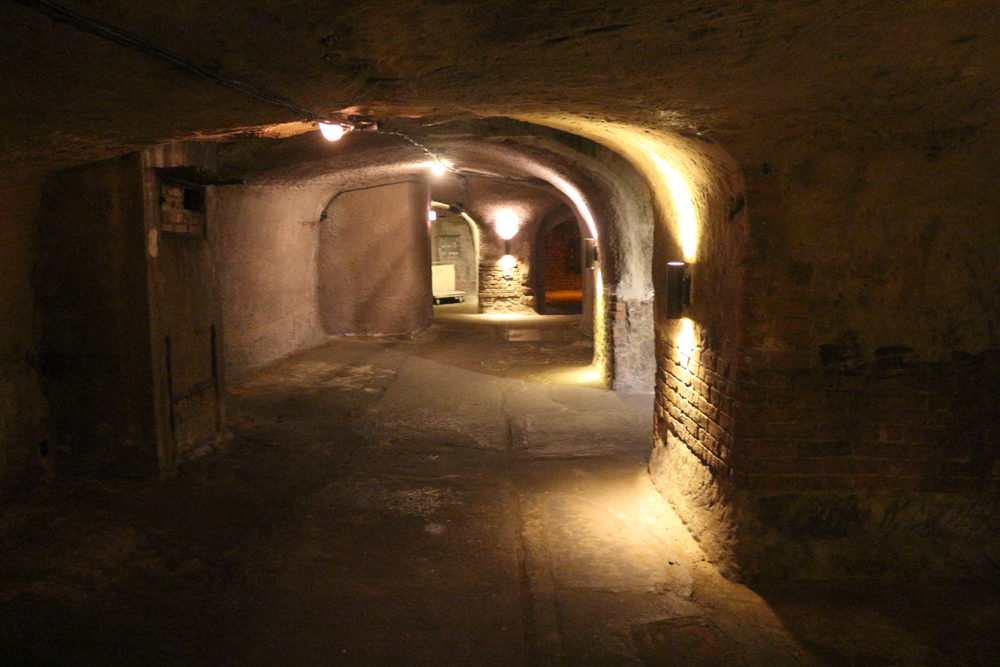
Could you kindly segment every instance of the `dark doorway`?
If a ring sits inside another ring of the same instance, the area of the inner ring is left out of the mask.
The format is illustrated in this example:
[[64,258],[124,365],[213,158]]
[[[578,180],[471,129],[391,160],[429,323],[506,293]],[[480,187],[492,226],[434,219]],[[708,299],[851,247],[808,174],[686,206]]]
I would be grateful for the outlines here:
[[571,219],[555,225],[543,236],[539,253],[540,265],[541,290],[544,294],[542,314],[582,314],[583,292],[583,279],[581,267],[581,236],[576,221]]

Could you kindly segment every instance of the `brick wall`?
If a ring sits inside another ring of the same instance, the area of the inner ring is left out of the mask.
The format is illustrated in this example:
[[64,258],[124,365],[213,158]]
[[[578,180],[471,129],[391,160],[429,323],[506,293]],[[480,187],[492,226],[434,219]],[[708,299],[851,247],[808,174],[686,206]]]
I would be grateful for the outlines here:
[[956,353],[950,361],[922,362],[911,348],[899,345],[867,352],[851,337],[816,346],[810,327],[811,270],[793,262],[756,272],[766,288],[750,298],[746,360],[748,369],[743,378],[738,430],[741,477],[746,489],[759,492],[824,491],[907,491],[950,492],[998,489],[1000,466],[1000,350],[988,350],[974,356]]
[[734,429],[734,410],[737,385],[731,376],[732,366],[715,352],[698,349],[684,351],[672,344],[668,353],[660,356],[656,376],[656,405],[660,439],[665,441],[671,435],[685,444],[701,462],[717,474],[731,478],[735,473]]
[[745,384],[745,402],[739,407],[740,470],[746,488],[757,492],[862,491],[976,492],[1000,489],[1000,351],[993,350],[940,363],[907,362],[903,350],[884,351],[878,361],[849,367],[809,369],[790,372],[768,371],[752,373]]
[[204,187],[187,186],[165,182],[160,182],[160,223],[163,232],[204,236],[206,229],[205,202],[206,193]]
[[991,350],[935,362],[921,362],[908,347],[894,346],[863,355],[850,340],[816,347],[809,331],[809,273],[799,264],[772,265],[754,277],[761,289],[748,296],[745,334],[736,345],[709,347],[709,332],[693,323],[694,343],[688,352],[680,347],[682,320],[658,335],[656,394],[657,448],[650,462],[655,481],[715,561],[731,574],[750,577],[889,577],[919,573],[968,578],[990,576],[1000,553],[995,537],[1000,527],[1000,350]]
[[[657,312],[656,446],[649,464],[654,481],[714,560],[731,574],[755,578],[820,578],[926,576],[979,579],[1000,575],[1000,350],[997,344],[997,250],[996,204],[981,196],[992,189],[981,177],[992,168],[972,151],[956,152],[952,172],[901,146],[850,147],[841,140],[819,149],[811,135],[777,169],[770,163],[750,169],[746,200],[722,179],[703,189],[697,260],[694,265],[689,343],[684,343],[686,323]],[[656,227],[654,283],[662,286],[662,266],[677,255],[668,223]],[[629,309],[615,304],[617,326]],[[945,202],[953,220],[941,226]],[[928,207],[925,192],[941,199]]]
[[479,306],[482,313],[509,313],[533,311],[535,300],[532,289],[529,284],[527,274],[520,263],[508,270],[496,263],[486,263],[480,264]]

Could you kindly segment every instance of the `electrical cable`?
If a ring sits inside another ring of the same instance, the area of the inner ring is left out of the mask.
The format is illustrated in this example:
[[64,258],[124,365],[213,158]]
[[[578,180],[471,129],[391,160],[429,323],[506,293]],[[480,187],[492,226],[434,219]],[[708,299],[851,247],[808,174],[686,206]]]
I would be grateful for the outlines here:
[[433,161],[440,165],[446,170],[453,173],[458,173],[458,171],[442,161],[436,154],[424,145],[405,134],[398,131],[381,129],[377,130],[380,134],[391,135],[400,137],[429,155]]
[[[223,76],[212,70],[127,31],[88,17],[46,0],[9,0],[14,3],[34,10],[59,23],[63,23],[83,32],[91,34],[139,53],[171,64],[183,71],[216,84],[247,95],[264,102],[281,107],[310,122],[329,123],[341,125],[350,129],[354,127],[351,123],[329,118],[309,110],[288,99],[260,88]],[[424,152],[436,163],[452,173],[459,173],[440,159],[436,154],[424,145],[401,132],[379,129],[380,133],[400,137]]]
[[306,109],[286,98],[254,86],[225,77],[220,74],[159,46],[143,38],[116,27],[87,17],[59,5],[43,0],[9,0],[15,3],[32,9],[47,16],[57,23],[63,23],[83,32],[89,33],[134,51],[169,63],[186,72],[219,85],[253,97],[261,101],[284,108],[307,121],[336,123],[340,122]]

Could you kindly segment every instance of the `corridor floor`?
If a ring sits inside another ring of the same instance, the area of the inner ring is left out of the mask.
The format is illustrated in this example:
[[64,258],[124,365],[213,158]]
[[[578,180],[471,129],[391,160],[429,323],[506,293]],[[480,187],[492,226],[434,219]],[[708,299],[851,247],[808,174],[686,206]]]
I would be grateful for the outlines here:
[[[919,616],[913,627],[882,601],[843,594],[841,607],[794,589],[765,598],[720,576],[649,482],[644,468],[651,443],[651,397],[622,397],[603,389],[589,365],[592,348],[571,317],[495,318],[463,316],[444,306],[434,327],[413,339],[331,340],[234,383],[229,404],[234,439],[226,449],[186,465],[177,478],[166,482],[78,479],[53,484],[0,513],[0,665],[594,665],[813,665],[993,664],[972,641],[997,625],[997,604],[980,601],[977,615],[943,622],[933,603],[909,599],[905,613]],[[948,635],[943,639],[921,629],[928,621]]]

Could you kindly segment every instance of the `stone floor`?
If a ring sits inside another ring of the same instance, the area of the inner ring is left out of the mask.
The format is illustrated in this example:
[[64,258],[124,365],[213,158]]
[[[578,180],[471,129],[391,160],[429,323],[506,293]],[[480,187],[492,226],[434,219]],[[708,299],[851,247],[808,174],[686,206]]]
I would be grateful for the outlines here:
[[0,513],[0,665],[594,665],[997,665],[1000,610],[994,591],[920,588],[907,594],[865,586],[798,584],[756,592],[721,577],[651,485],[644,469],[650,443],[651,397],[624,397],[604,390],[589,364],[592,351],[572,317],[476,317],[460,305],[439,307],[435,327],[413,339],[331,340],[243,379],[232,387],[230,415],[235,438],[230,448],[187,465],[177,479],[162,482],[67,479],[35,493]]

